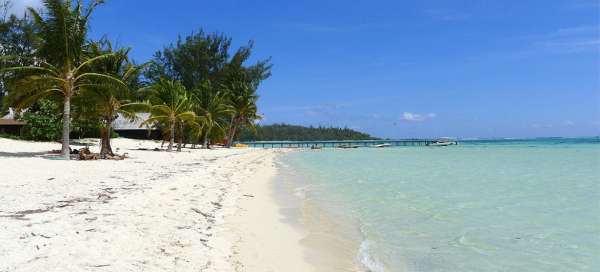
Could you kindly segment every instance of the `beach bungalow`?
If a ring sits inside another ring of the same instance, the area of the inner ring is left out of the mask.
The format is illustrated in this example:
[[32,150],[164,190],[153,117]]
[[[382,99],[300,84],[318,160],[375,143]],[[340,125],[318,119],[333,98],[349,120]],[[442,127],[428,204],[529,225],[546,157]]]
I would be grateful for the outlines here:
[[9,114],[1,118],[0,119],[0,134],[21,135],[23,130],[23,129],[27,123],[25,122],[14,119],[14,114],[11,109],[9,113]]
[[146,127],[141,125],[143,121],[149,118],[149,113],[140,113],[135,120],[131,121],[124,118],[120,115],[113,123],[113,128],[116,133],[121,137],[133,139],[153,139],[157,140],[161,139],[161,134],[159,130],[153,128],[149,129]]

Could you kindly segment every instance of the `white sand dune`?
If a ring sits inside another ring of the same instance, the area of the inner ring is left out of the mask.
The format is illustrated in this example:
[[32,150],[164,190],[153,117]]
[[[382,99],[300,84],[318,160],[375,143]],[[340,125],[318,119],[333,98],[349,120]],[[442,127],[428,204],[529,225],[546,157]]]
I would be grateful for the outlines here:
[[303,235],[279,220],[278,207],[270,193],[270,179],[275,173],[273,160],[278,151],[251,149],[184,150],[180,154],[137,150],[141,147],[152,149],[160,145],[156,142],[121,139],[114,140],[113,147],[129,154],[130,158],[123,161],[69,161],[55,160],[42,155],[49,150],[61,148],[58,144],[29,142],[0,139],[0,271],[312,271],[312,267],[304,261],[304,250],[298,242]]

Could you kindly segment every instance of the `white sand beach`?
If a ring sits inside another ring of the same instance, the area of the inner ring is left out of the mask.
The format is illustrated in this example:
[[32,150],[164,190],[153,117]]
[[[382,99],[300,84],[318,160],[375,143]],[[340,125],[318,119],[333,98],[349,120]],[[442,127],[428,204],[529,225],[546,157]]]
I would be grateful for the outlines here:
[[139,150],[141,148],[153,149],[159,146],[158,142],[121,139],[113,140],[113,148],[119,148],[118,153],[128,153],[130,158],[123,161],[66,161],[52,159],[45,155],[48,151],[61,148],[59,144],[39,143],[0,139],[0,261],[0,271],[313,271],[314,267],[305,261],[306,249],[299,244],[304,234],[282,221],[270,184],[276,170],[273,161],[279,150],[245,149],[185,150],[180,153],[173,153]]

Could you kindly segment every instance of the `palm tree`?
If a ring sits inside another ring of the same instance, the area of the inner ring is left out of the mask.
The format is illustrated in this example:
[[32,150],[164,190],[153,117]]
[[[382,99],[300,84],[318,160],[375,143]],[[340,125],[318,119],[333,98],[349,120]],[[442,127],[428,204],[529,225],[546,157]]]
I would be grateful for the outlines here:
[[62,155],[66,160],[70,159],[70,150],[69,143],[71,98],[79,94],[81,88],[86,88],[104,85],[119,85],[126,86],[123,82],[109,75],[94,72],[89,69],[91,65],[98,61],[114,57],[114,54],[106,54],[89,58],[85,54],[87,43],[87,34],[89,19],[96,7],[104,1],[94,0],[87,7],[83,7],[83,0],[43,0],[45,11],[43,16],[31,7],[27,8],[31,15],[38,30],[41,43],[37,51],[36,65],[23,67],[15,67],[3,69],[3,73],[10,73],[15,78],[19,78],[16,84],[16,89],[20,93],[14,107],[22,110],[40,98],[51,96],[60,96],[63,101],[63,124]]
[[227,138],[227,147],[231,147],[239,128],[243,126],[247,127],[251,129],[255,129],[255,121],[259,120],[262,118],[257,111],[257,104],[258,96],[255,89],[252,84],[244,80],[236,80],[224,87],[228,92],[228,100],[233,113],[231,116]]
[[196,114],[191,110],[192,106],[191,101],[185,88],[180,82],[161,78],[157,83],[146,89],[149,93],[149,97],[150,107],[149,105],[150,118],[141,124],[149,126],[158,123],[162,124],[169,134],[169,141],[168,152],[172,151],[177,129],[179,132],[179,138],[178,151],[181,151],[181,147],[183,135],[183,127],[187,124],[195,126],[200,126],[196,121]]
[[[101,123],[100,133],[101,139],[101,148],[100,155],[102,159],[108,156],[114,156],[112,149],[110,140],[112,132],[112,124],[120,115],[124,118],[132,120],[137,118],[136,113],[142,111],[147,108],[147,104],[134,102],[135,96],[133,91],[133,86],[138,78],[139,74],[145,65],[139,66],[134,65],[129,61],[128,56],[130,49],[121,49],[114,52],[115,57],[96,62],[90,69],[96,72],[110,75],[132,87],[114,86],[104,84],[100,84],[88,87],[83,87],[82,94],[82,99],[88,101],[93,101],[95,104],[95,112],[100,117]],[[99,56],[108,53],[113,53],[112,45],[107,39],[102,39],[101,41],[91,44],[90,51],[91,55]]]
[[225,130],[225,124],[227,117],[232,115],[233,111],[230,105],[227,104],[227,93],[219,90],[215,90],[210,81],[205,81],[197,88],[193,90],[195,105],[195,111],[198,116],[198,122],[202,124],[201,130],[198,130],[198,137],[202,137],[203,144],[205,148],[210,149],[210,140],[224,134]]

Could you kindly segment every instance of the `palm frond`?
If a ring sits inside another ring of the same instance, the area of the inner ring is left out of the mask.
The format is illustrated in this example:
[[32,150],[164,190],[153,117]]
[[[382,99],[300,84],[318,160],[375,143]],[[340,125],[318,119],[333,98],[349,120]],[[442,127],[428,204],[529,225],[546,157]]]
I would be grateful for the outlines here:
[[124,111],[135,113],[142,112],[146,112],[150,110],[151,106],[146,102],[135,102],[133,103],[129,103],[121,105],[119,110]]
[[0,70],[0,74],[4,73],[13,72],[44,72],[54,76],[58,76],[58,75],[55,70],[37,66],[24,66],[22,67],[12,67],[1,69]]
[[154,116],[149,118],[140,124],[140,127],[147,126],[149,126],[157,122],[164,122],[168,121],[169,117],[167,116]]
[[117,54],[115,53],[109,53],[91,58],[87,60],[82,63],[76,68],[73,70],[73,74],[78,74],[80,70],[81,70],[87,67],[88,66],[92,65],[96,62],[108,59],[117,57]]
[[80,75],[75,78],[75,82],[79,82],[83,80],[83,79],[90,80],[98,80],[103,81],[106,83],[113,83],[118,86],[125,88],[129,87],[123,82],[121,80],[110,75],[98,73],[93,73],[89,72],[91,73],[84,73]]
[[62,91],[59,89],[47,89],[49,90],[44,90],[37,93],[33,95],[28,96],[23,99],[16,102],[14,107],[18,110],[24,109],[30,106],[37,101],[42,98],[47,97],[53,94],[58,94],[62,95]]

